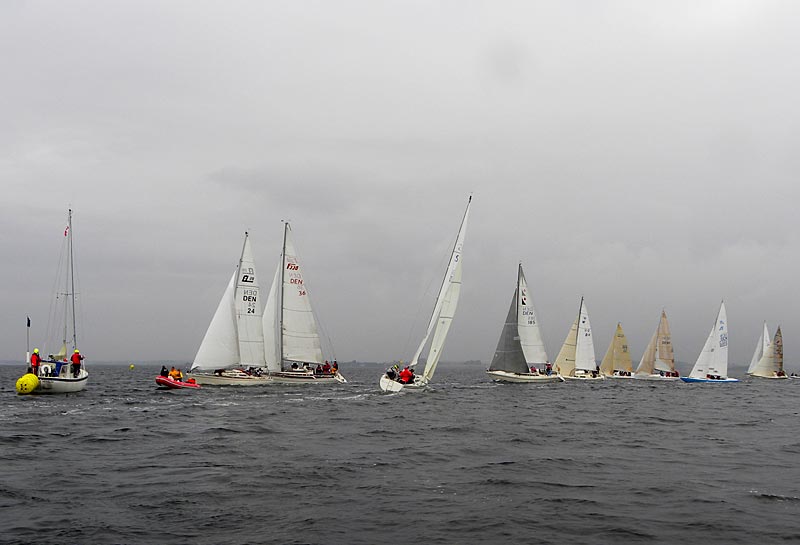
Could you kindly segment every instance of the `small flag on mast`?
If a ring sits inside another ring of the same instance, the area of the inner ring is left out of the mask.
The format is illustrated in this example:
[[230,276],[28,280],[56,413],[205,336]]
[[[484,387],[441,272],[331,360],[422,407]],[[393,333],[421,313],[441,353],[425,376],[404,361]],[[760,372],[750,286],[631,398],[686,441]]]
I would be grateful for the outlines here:
[[69,227],[68,225],[65,229],[64,234],[65,237],[68,236]]
[[28,316],[27,318],[27,327],[30,328],[31,324],[30,318]]

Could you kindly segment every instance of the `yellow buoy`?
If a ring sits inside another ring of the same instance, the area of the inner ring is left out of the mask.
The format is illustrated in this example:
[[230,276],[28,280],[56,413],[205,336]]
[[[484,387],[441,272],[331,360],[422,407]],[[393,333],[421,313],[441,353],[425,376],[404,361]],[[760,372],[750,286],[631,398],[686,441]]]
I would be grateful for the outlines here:
[[22,395],[31,393],[37,388],[39,384],[39,380],[37,376],[31,373],[27,373],[18,379],[16,383],[16,390],[18,394]]
[[129,369],[132,370],[133,370],[135,366],[133,365],[135,364],[130,364]]

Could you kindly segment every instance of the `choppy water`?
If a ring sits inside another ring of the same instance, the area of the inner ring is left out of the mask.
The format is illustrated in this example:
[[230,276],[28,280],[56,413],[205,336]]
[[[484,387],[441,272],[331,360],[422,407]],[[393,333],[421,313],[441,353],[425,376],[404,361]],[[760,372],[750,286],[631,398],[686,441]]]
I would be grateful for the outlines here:
[[377,391],[378,367],[361,364],[342,368],[351,383],[332,387],[275,386],[174,391],[157,390],[152,379],[158,367],[92,366],[90,387],[79,395],[26,397],[13,394],[20,368],[0,366],[0,544],[132,543],[165,544],[281,543],[362,544],[385,543],[768,543],[800,540],[800,426],[798,418],[800,380],[714,385],[609,381],[593,384],[505,385],[489,382],[478,366],[442,366],[435,388],[427,392],[389,395]]

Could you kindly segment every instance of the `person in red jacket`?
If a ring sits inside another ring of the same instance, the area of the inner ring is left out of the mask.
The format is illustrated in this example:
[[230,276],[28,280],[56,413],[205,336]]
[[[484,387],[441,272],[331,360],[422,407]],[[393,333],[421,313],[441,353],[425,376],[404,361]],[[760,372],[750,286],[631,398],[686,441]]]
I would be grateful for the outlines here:
[[413,381],[413,373],[407,365],[399,374],[399,381],[404,384],[407,384]]
[[84,358],[77,349],[76,349],[71,357],[72,371],[73,377],[78,377],[80,370],[81,362]]
[[39,354],[39,349],[35,348],[31,356],[30,363],[30,367],[31,367],[30,371],[35,375],[39,376],[39,367],[41,363],[41,358]]

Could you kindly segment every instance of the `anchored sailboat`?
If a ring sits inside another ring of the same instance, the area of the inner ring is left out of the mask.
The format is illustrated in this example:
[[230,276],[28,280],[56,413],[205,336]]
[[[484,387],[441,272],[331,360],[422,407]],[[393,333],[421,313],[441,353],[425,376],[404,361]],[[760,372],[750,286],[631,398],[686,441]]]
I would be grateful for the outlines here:
[[634,375],[634,379],[645,380],[664,380],[675,381],[679,379],[679,374],[675,367],[675,361],[670,329],[665,311],[662,310],[660,321],[642,357]]
[[583,298],[582,298],[578,314],[567,335],[555,362],[556,371],[567,380],[594,380],[606,378],[597,371],[597,367],[589,317]]
[[400,381],[410,374],[405,369],[398,374],[393,368],[383,374],[379,379],[380,388],[386,392],[396,392],[406,389],[419,389],[425,387],[433,377],[458,303],[461,285],[461,260],[465,233],[472,197],[470,196],[447,267],[426,332],[408,367],[409,372],[416,366],[432,332],[433,334],[424,370],[421,375],[415,375],[406,382]]
[[689,376],[680,378],[685,382],[711,382],[715,383],[730,382],[738,382],[738,379],[728,377],[728,329],[726,311],[722,301],[717,317],[704,346]]
[[771,379],[789,379],[783,368],[783,347],[781,330],[779,326],[771,343],[769,337],[766,321],[763,327],[763,331],[758,343],[750,365],[747,371],[748,375],[755,377]]
[[487,373],[493,380],[509,382],[556,382],[564,380],[561,376],[553,372],[547,356],[535,309],[528,292],[527,284],[521,263],[519,263],[517,283],[508,313],[494,356]]
[[[76,300],[74,264],[72,210],[69,209],[67,226],[64,232],[66,248],[66,266],[64,272],[64,291],[56,293],[56,302],[53,307],[55,315],[51,317],[51,323],[58,327],[57,338],[58,352],[49,354],[48,359],[42,360],[38,368],[33,368],[34,373],[29,373],[20,378],[17,383],[17,391],[21,394],[47,394],[70,393],[81,391],[86,387],[89,375],[78,349],[78,337],[76,323]],[[34,351],[38,354],[38,349]]]
[[609,378],[620,379],[628,379],[632,378],[632,363],[630,354],[628,348],[628,342],[620,323],[618,323],[616,330],[608,349],[600,365],[600,373]]

